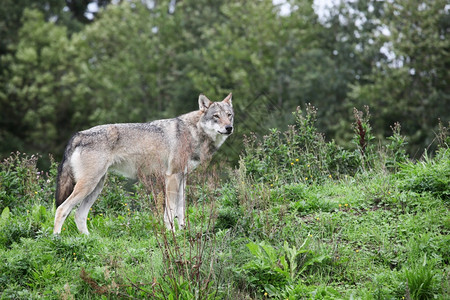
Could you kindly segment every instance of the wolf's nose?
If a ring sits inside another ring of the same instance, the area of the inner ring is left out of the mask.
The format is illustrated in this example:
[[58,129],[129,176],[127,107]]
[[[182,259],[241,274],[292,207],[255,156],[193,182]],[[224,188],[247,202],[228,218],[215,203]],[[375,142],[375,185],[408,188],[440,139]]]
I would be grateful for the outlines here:
[[227,132],[227,133],[231,133],[233,128],[231,125],[227,125],[225,128]]

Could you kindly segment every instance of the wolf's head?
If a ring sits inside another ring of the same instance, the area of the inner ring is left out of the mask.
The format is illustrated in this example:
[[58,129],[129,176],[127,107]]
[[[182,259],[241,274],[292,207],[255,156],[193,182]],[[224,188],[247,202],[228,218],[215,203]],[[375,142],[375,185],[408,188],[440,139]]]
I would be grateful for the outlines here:
[[205,95],[201,94],[198,100],[199,104],[199,108],[203,113],[203,114],[200,120],[200,125],[207,135],[211,137],[215,141],[220,142],[220,144],[231,134],[233,133],[233,129],[234,114],[232,106],[232,94],[230,93],[225,99],[219,102],[213,102],[208,99]]

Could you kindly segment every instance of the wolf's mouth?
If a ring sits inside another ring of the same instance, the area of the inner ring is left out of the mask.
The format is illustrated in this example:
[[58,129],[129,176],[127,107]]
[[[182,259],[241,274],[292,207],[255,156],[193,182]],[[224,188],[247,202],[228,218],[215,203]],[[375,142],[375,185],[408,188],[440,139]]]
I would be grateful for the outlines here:
[[217,132],[223,135],[228,135],[232,134],[232,131],[228,132],[229,131],[223,132],[219,131]]

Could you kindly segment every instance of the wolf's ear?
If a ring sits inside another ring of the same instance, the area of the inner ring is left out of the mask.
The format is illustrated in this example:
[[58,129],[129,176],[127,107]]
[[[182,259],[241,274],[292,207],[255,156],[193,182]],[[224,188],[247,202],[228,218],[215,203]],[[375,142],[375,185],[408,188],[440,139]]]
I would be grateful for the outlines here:
[[199,103],[199,107],[200,111],[206,111],[212,103],[205,95],[201,94],[200,93],[198,101]]
[[232,93],[231,93],[221,102],[223,102],[227,103],[231,108],[232,106]]

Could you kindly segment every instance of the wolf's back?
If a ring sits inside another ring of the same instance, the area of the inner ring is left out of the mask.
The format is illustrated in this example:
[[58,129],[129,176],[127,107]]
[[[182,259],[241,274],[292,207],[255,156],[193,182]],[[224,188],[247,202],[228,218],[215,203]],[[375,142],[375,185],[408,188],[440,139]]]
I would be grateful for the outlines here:
[[72,169],[70,165],[70,159],[75,149],[74,145],[74,141],[77,135],[76,133],[70,140],[66,148],[64,153],[63,158],[58,168],[57,185],[55,195],[55,203],[56,209],[67,199],[74,189],[75,183],[73,176]]

